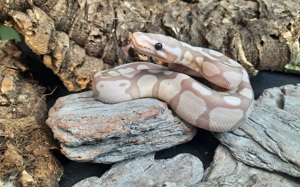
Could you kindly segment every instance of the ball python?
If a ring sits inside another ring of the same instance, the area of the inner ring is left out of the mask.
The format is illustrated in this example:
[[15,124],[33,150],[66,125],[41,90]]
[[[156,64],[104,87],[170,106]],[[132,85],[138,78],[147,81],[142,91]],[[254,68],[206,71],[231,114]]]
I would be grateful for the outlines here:
[[[241,126],[249,116],[252,110],[254,101],[254,96],[247,72],[239,63],[214,50],[199,47],[195,47],[165,35],[139,32],[132,33],[132,39],[130,45],[140,53],[150,56],[156,59],[170,64],[171,68],[179,70],[180,72],[171,71],[169,68],[148,62],[138,62],[126,64],[107,70],[97,72],[94,76],[92,86],[93,94],[96,99],[106,103],[116,103],[128,101],[135,99],[151,97],[167,102],[177,115],[187,122],[197,127],[212,131],[218,132],[231,131]],[[189,75],[200,76],[212,83],[215,87],[207,86],[195,80]]]

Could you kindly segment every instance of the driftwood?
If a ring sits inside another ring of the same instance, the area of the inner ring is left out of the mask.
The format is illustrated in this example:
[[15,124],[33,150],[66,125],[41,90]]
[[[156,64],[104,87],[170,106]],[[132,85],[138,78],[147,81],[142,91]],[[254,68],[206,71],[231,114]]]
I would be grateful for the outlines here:
[[300,22],[298,21],[300,2],[292,0],[283,1],[279,0],[268,1],[258,0],[250,1],[228,0],[195,1],[188,3],[173,0],[165,1],[160,0],[152,1],[135,1],[127,0],[121,1],[117,0],[107,1],[69,1],[65,0],[57,1],[48,0],[42,1],[17,1],[9,0],[0,2],[0,22],[10,25],[22,34],[27,45],[38,55],[43,56],[43,63],[53,71],[70,91],[77,91],[88,88],[95,72],[133,60],[134,56],[126,57],[121,47],[128,43],[129,32],[142,31],[167,34],[193,45],[216,49],[237,60],[247,69],[250,74],[255,75],[258,70],[283,70],[287,68],[299,71],[299,35]]
[[300,120],[299,116],[300,100],[300,83],[296,86],[292,85],[287,85],[277,88],[272,88],[265,90],[261,97],[257,100],[253,111],[246,123],[238,129],[227,133],[220,133],[215,136],[220,140],[220,142],[228,148],[233,156],[238,160],[250,166],[253,166],[271,171],[275,171],[285,173],[295,177],[300,177],[300,164],[299,160],[300,146],[296,143],[300,141]]
[[74,94],[59,98],[49,112],[49,117],[46,122],[52,130],[55,138],[59,140],[62,153],[71,160],[101,163],[113,163],[165,149],[190,141],[196,133],[196,127],[184,123],[177,117],[172,115],[172,111],[168,108],[166,103],[150,98],[121,103],[112,105],[101,103],[94,98],[91,91]]
[[[93,98],[91,91],[68,95],[58,99],[54,106],[50,109],[47,123],[60,143],[62,152],[69,158],[78,161],[88,161],[102,163],[119,162],[126,159],[136,157],[188,141],[194,136],[195,129],[185,122],[176,117],[166,106],[164,102],[148,98],[111,105],[101,103]],[[288,85],[277,88],[267,89],[256,102],[252,113],[243,126],[231,132],[214,133],[223,146],[216,154],[211,168],[207,172],[205,183],[199,183],[194,186],[214,186],[227,183],[232,184],[257,184],[262,187],[266,182],[275,186],[279,184],[283,186],[296,183],[294,177],[300,177],[299,151],[300,129],[299,107],[300,103],[299,96],[300,84],[296,85]],[[88,179],[79,184],[86,183],[101,184],[103,179],[121,180],[122,176],[117,179],[112,174],[99,179],[95,178]],[[135,186],[143,186],[142,180]],[[137,176],[138,180],[145,177]],[[114,170],[107,173],[114,173]],[[208,142],[198,142],[206,144]]]
[[228,187],[245,186],[252,186],[263,187],[267,186],[286,187],[294,187],[299,186],[299,178],[294,178],[280,173],[272,172],[256,167],[252,167],[241,162],[235,159],[232,155],[228,148],[221,144],[217,148],[215,152],[214,159],[209,168],[205,171],[205,175],[201,183],[194,186],[201,187],[209,187],[224,186]]
[[110,187],[111,186],[126,186],[130,187],[145,186],[172,186],[174,187],[179,186],[194,186],[199,182],[200,182],[203,176],[203,167],[202,163],[199,158],[187,153],[183,153],[176,156],[176,157],[169,159],[163,159],[155,160],[154,157],[155,154],[150,154],[122,162],[117,163],[108,171],[99,178],[97,177],[91,177],[83,180],[74,185],[73,187],[92,186]]

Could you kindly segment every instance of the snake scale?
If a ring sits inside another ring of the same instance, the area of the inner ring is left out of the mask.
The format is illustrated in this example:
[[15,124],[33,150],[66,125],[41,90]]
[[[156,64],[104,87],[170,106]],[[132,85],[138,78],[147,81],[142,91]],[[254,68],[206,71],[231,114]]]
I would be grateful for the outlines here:
[[[210,131],[221,132],[234,130],[242,125],[249,116],[252,111],[254,100],[254,96],[247,72],[239,63],[214,50],[199,47],[195,47],[165,35],[139,32],[135,32],[132,36],[131,44],[135,50],[145,55],[151,56],[158,60],[169,63],[171,68],[179,70],[181,73],[173,71],[166,67],[147,62],[138,62],[122,65],[111,69],[98,72],[94,75],[92,87],[95,98],[105,103],[117,103],[147,97],[156,98],[167,102],[172,109],[184,120],[193,125]],[[214,85],[216,85],[211,88],[197,81],[188,75],[203,77]]]

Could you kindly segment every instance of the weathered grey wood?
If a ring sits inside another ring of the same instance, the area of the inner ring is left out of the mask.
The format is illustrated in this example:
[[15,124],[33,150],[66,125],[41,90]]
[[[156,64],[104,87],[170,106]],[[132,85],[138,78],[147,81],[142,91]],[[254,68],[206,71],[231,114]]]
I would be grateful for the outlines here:
[[[165,103],[152,99],[143,99],[112,105],[104,104],[94,99],[91,92],[84,92],[79,94],[74,94],[58,99],[55,105],[50,111],[47,123],[53,131],[56,138],[60,141],[63,153],[71,159],[81,161],[89,161],[103,163],[110,163],[120,161],[159,150],[190,140],[195,134],[196,128],[185,124],[172,114]],[[293,178],[278,173],[285,173],[292,176],[299,177],[300,149],[298,142],[300,142],[300,121],[298,113],[300,104],[299,97],[300,86],[288,85],[278,88],[268,89],[256,102],[253,112],[250,117],[242,127],[232,132],[222,133],[215,133],[216,137],[220,140],[224,147],[217,149],[214,162],[206,174],[205,181],[193,186],[235,186],[252,185],[263,186],[266,182],[271,185],[292,186],[298,182]],[[92,178],[85,181],[89,183],[93,182],[97,183],[103,179]],[[171,180],[170,185],[176,185]],[[146,182],[152,181],[148,178]],[[142,175],[136,177],[140,179]]]
[[111,163],[146,154],[171,147],[188,141],[192,139],[196,133],[196,128],[188,124],[183,123],[181,120],[174,116],[165,103],[154,99],[144,99],[111,105],[101,103],[93,98],[91,91],[60,97],[49,112],[49,116],[47,123],[52,130],[55,138],[59,140],[62,153],[70,159],[80,161],[88,161],[100,163]]
[[[233,156],[240,161],[248,165],[266,169],[270,171],[276,171],[286,173],[292,176],[300,177],[300,120],[299,116],[300,102],[300,85],[295,86],[291,85],[287,85],[279,88],[268,89],[264,93],[257,101],[250,117],[242,127],[232,132],[215,134],[216,136],[225,146],[229,148]],[[288,108],[288,112],[284,110]]]
[[91,177],[83,180],[74,185],[73,187],[86,187],[95,186],[108,187],[112,186],[133,187],[139,187],[143,186],[147,187],[154,186],[183,186],[191,186],[201,181],[203,174],[203,166],[201,161],[196,157],[192,155],[188,154],[180,154],[173,158],[169,159],[154,160],[154,154],[150,154],[148,155],[134,158],[130,160],[117,163],[108,171],[99,178],[97,177]]
[[264,187],[268,186],[281,187],[299,187],[300,180],[298,180],[292,177],[278,173],[265,170],[249,166],[235,159],[230,152],[229,149],[222,145],[217,147],[215,154],[214,159],[210,167],[206,170],[204,175],[203,182],[197,184],[195,187],[216,187],[220,186],[233,187],[243,187],[247,186]]

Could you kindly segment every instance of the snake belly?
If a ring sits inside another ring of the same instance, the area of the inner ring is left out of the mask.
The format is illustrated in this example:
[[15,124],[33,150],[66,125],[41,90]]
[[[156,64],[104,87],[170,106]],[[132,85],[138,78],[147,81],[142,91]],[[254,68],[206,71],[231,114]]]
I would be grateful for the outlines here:
[[[180,71],[179,73],[162,66],[147,62],[136,62],[123,65],[110,69],[95,73],[92,85],[94,97],[104,103],[118,103],[146,97],[156,98],[167,102],[180,118],[197,127],[216,132],[222,132],[234,130],[242,125],[252,112],[254,100],[254,96],[247,72],[240,64],[219,52],[209,49],[199,47],[195,47],[165,35],[137,32],[132,34],[132,40],[131,44],[138,52],[152,57],[158,60],[169,63],[171,68]],[[188,75],[195,75],[205,78],[219,89],[213,89],[193,79]]]

